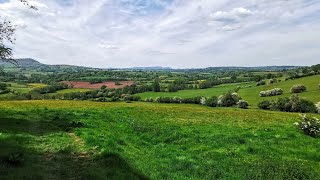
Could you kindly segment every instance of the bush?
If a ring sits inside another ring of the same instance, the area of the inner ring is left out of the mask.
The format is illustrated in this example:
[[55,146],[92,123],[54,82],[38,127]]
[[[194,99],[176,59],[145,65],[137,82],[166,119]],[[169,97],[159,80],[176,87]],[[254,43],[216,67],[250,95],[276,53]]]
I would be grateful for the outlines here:
[[277,83],[279,81],[275,78],[271,79],[270,80],[270,84]]
[[202,97],[200,100],[200,104],[202,105],[206,105],[207,98],[206,97]]
[[261,109],[267,110],[271,109],[272,106],[272,102],[267,100],[263,100],[265,101],[262,101],[258,103],[258,107]]
[[154,101],[152,97],[148,98],[147,99],[146,97],[145,102],[153,102]]
[[191,104],[200,104],[201,102],[202,97],[200,96],[196,97],[190,98],[184,98],[182,101],[182,103]]
[[138,101],[142,98],[140,96],[128,95],[126,96],[124,96],[124,100],[127,101]]
[[241,98],[237,93],[233,93],[229,92],[224,95],[219,96],[218,101],[218,105],[224,107],[228,107],[236,105],[237,103]]
[[0,83],[0,90],[6,90],[8,85],[5,83]]
[[320,103],[319,101],[316,105],[317,111],[319,114],[320,112]]
[[302,99],[297,95],[293,95],[289,98],[280,98],[272,103],[271,104],[270,109],[272,109],[287,112],[294,112],[309,113],[313,113],[317,112],[317,109],[314,103],[310,101],[303,99]]
[[218,98],[214,96],[214,97],[207,98],[206,103],[207,106],[212,107],[217,107],[218,105]]
[[300,129],[307,135],[311,136],[312,137],[318,137],[320,133],[320,121],[316,117],[310,118],[312,117],[307,117],[306,115],[302,115],[302,120],[294,124],[298,126],[299,130]]
[[6,94],[12,91],[10,89],[6,89],[4,90],[0,90],[0,94]]
[[249,105],[247,101],[243,100],[239,100],[237,104],[238,107],[243,109],[247,109]]
[[280,88],[276,88],[269,90],[265,91],[261,91],[260,93],[260,97],[264,97],[273,96],[281,95],[283,94],[283,90]]
[[299,93],[303,92],[307,90],[306,86],[302,85],[295,85],[289,90],[293,93]]
[[259,86],[266,85],[266,82],[264,81],[260,81],[256,83],[256,86]]
[[310,101],[303,99],[299,99],[301,100],[297,102],[292,105],[292,107],[291,111],[293,112],[310,113],[315,113],[317,112],[317,108],[316,108],[314,103]]
[[182,103],[183,99],[182,101],[182,98],[178,97],[173,97],[171,101],[173,103]]
[[172,103],[172,98],[170,97],[157,97],[155,100],[156,102],[161,103]]

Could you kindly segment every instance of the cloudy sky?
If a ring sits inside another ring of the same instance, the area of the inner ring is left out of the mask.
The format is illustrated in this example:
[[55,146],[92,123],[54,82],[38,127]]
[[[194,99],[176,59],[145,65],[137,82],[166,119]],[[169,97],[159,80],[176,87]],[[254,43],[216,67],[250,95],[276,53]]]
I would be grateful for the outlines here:
[[35,11],[31,10],[16,0],[0,0],[0,16],[13,21],[17,26],[16,43],[13,47],[16,58],[30,57],[49,64],[70,64],[97,67],[167,66],[180,68],[187,67],[230,66],[292,65],[308,65],[320,63],[320,0],[314,0],[44,0],[30,1],[39,9]]

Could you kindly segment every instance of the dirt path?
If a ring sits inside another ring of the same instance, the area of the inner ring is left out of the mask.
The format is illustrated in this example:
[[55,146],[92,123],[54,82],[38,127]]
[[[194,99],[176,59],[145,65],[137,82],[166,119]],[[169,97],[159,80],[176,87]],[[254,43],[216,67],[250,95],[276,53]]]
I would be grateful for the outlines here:
[[85,142],[73,132],[68,133],[68,135],[73,139],[74,143],[75,146],[79,148],[80,151],[72,153],[72,159],[73,163],[76,167],[76,172],[73,172],[68,179],[73,180],[77,179],[81,179],[82,172],[84,172],[89,164],[90,158],[90,154],[86,151],[84,150],[85,146]]

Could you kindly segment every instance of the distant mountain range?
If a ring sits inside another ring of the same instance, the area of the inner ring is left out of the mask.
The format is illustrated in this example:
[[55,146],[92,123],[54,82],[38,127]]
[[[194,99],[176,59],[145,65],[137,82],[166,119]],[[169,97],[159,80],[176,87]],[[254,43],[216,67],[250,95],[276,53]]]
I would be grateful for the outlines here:
[[[22,58],[20,59],[16,59],[17,64],[21,67],[46,67],[50,66],[50,67],[71,68],[78,68],[99,69],[104,69],[108,70],[109,69],[130,70],[136,70],[153,71],[151,70],[158,71],[165,70],[169,71],[173,70],[178,71],[196,71],[200,70],[211,71],[222,71],[243,70],[248,70],[246,71],[252,70],[250,71],[256,70],[273,71],[277,71],[285,69],[291,69],[296,68],[302,66],[270,66],[250,67],[238,67],[234,66],[230,67],[213,67],[201,68],[181,69],[174,69],[170,67],[155,66],[147,67],[142,67],[122,68],[97,68],[83,67],[71,65],[49,65],[41,63],[39,61],[29,58]],[[0,66],[14,66],[14,65],[8,62],[2,61],[0,59]]]
[[[37,66],[46,65],[41,63],[40,62],[30,58],[23,58],[21,59],[15,59],[15,60],[17,64],[18,65],[22,67],[28,67]],[[0,59],[0,65],[9,66],[13,66],[14,64],[4,61],[1,61]]]
[[125,68],[125,69],[140,70],[172,70],[172,68],[170,67],[154,66],[150,66],[152,67],[139,67]]

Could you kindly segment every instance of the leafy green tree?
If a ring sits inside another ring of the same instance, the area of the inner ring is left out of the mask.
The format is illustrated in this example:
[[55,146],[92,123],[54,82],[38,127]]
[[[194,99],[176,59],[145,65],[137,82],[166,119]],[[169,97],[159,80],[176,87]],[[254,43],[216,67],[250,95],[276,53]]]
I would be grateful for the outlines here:
[[[1,21],[0,22],[0,60],[2,60],[13,63],[16,63],[13,58],[12,49],[6,46],[5,43],[6,42],[13,44],[15,40],[14,36],[15,28],[11,21],[7,20],[3,20]],[[32,9],[35,10],[37,10],[38,9],[34,6],[30,5],[28,1],[26,0],[18,0]]]
[[160,92],[161,88],[160,85],[160,81],[158,78],[154,80],[152,87],[153,87],[153,91],[156,92]]
[[0,90],[6,90],[7,88],[7,84],[3,83],[0,83]]
[[236,81],[237,79],[237,75],[236,74],[232,74],[231,79],[232,81]]

